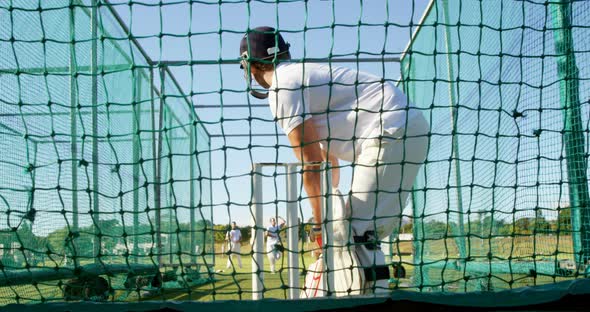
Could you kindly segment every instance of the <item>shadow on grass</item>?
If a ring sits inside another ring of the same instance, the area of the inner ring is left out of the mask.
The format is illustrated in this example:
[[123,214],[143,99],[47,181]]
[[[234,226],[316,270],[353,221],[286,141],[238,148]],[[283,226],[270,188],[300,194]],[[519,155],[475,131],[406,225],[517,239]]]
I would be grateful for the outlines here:
[[[221,290],[226,289],[235,290],[236,285],[240,285],[244,282],[249,283],[250,279],[246,277],[241,278],[229,279],[230,276],[224,276],[221,278],[214,278],[212,282],[190,288],[166,289],[161,293],[153,296],[143,297],[138,301],[166,300],[167,301],[171,300],[176,301],[196,301],[201,300],[208,296],[213,296]],[[236,294],[236,292],[234,291],[230,293]],[[208,299],[212,301],[212,298]]]

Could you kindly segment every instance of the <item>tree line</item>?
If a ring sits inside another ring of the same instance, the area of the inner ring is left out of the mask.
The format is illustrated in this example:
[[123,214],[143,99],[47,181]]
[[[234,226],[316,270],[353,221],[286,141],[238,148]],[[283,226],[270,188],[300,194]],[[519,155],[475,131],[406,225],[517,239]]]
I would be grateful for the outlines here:
[[[92,257],[94,249],[94,243],[101,241],[101,254],[106,255],[113,254],[115,249],[122,247],[135,255],[145,253],[143,249],[133,250],[135,242],[139,245],[155,245],[157,238],[157,231],[154,224],[141,224],[135,227],[130,225],[123,226],[118,219],[97,220],[98,233],[93,225],[81,227],[76,231],[67,226],[55,230],[45,236],[36,235],[32,230],[31,222],[23,221],[18,228],[0,230],[0,244],[2,248],[1,261],[14,262],[15,257],[27,254],[34,258],[33,255],[41,256],[48,255],[76,255],[84,257]],[[181,249],[183,252],[194,253],[195,249],[191,242],[191,236],[194,235],[195,244],[201,246],[210,245],[213,239],[213,226],[209,220],[198,220],[192,229],[189,223],[181,223],[162,221],[160,232],[167,238],[162,241],[164,250],[171,248],[175,250]]]
[[[518,218],[512,222],[506,219],[494,218],[489,215],[480,218],[471,216],[470,222],[464,222],[463,231],[463,235],[470,234],[483,237],[492,235],[497,236],[525,235],[544,234],[552,234],[571,235],[572,229],[571,215],[572,209],[568,207],[559,210],[557,219],[549,220],[538,210],[535,216]],[[457,222],[453,221],[446,222],[438,220],[430,220],[423,223],[424,231],[429,238],[450,236],[456,233],[461,233]],[[412,233],[414,225],[413,219],[411,221],[403,225],[400,230],[401,233]],[[476,216],[480,213],[475,213]]]
[[[118,246],[124,245],[131,253],[135,242],[139,244],[153,244],[157,241],[155,224],[140,224],[137,228],[130,225],[122,225],[118,219],[109,220],[99,220],[97,224],[100,231],[98,236],[93,225],[82,227],[75,231],[66,226],[55,230],[45,236],[40,236],[35,234],[29,221],[23,221],[18,228],[0,230],[0,243],[2,252],[0,260],[10,257],[17,253],[72,255],[76,248],[76,254],[83,256],[92,256],[94,248],[94,244],[99,238],[102,246],[101,251],[110,252]],[[559,209],[557,219],[547,220],[539,210],[535,216],[520,218],[513,221],[489,216],[472,218],[469,222],[464,222],[463,231],[464,235],[470,234],[485,237],[492,235],[497,236],[546,234],[560,233],[562,235],[570,235],[572,230],[571,215],[572,208],[567,207]],[[230,224],[218,224],[214,225],[208,220],[198,220],[192,230],[189,223],[182,223],[170,222],[166,217],[162,219],[160,232],[169,239],[162,242],[165,251],[170,247],[174,250],[180,249],[187,252],[194,252],[194,246],[191,246],[191,233],[194,233],[196,244],[202,246],[213,240],[217,243],[225,242],[227,233],[231,230]],[[428,238],[435,238],[449,236],[460,232],[457,222],[453,221],[429,220],[417,225],[423,226]],[[240,228],[242,235],[242,242],[246,243],[250,241],[252,230],[252,226],[245,226]],[[403,224],[400,233],[412,233],[415,221],[410,218],[410,222]],[[311,226],[307,224],[302,224],[299,229],[300,237],[305,237],[302,233],[309,233]],[[280,234],[285,240],[287,231],[283,230]]]

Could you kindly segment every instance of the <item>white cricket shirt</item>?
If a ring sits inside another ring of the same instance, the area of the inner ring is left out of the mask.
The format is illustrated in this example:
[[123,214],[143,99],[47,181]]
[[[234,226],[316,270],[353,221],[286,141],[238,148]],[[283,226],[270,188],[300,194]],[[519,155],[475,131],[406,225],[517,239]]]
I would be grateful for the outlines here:
[[326,149],[326,139],[330,138],[329,152],[341,160],[352,161],[359,154],[364,141],[369,138],[377,138],[386,132],[392,134],[405,127],[406,123],[421,112],[415,109],[409,110],[407,97],[392,82],[384,81],[380,77],[346,68],[321,64],[284,63],[277,65],[268,98],[271,111],[280,126],[287,135],[305,120],[312,119],[322,144],[322,149]]
[[235,229],[230,231],[230,238],[233,243],[236,243],[241,241],[241,231],[239,229]]
[[279,237],[279,232],[281,228],[279,225],[275,225],[277,226],[269,226],[267,229],[268,233],[269,231],[269,235],[267,238],[267,245],[274,246],[274,245],[279,243],[280,242]]

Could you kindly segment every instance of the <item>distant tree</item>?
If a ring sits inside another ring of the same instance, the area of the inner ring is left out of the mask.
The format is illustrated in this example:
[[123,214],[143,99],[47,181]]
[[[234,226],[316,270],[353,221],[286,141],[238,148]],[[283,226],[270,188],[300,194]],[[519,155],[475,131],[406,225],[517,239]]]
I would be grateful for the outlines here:
[[413,221],[412,223],[411,221],[401,225],[400,232],[401,233],[412,233],[413,231]]
[[39,237],[33,233],[32,228],[32,224],[27,221],[23,221],[16,232],[17,236],[14,240],[19,240],[26,249],[30,250],[43,251],[42,249],[44,248],[46,243],[46,239],[42,237]]
[[571,222],[572,211],[571,207],[567,206],[565,207],[561,207],[558,211],[558,217],[556,226],[556,230],[569,232],[572,231],[572,220]]
[[482,237],[489,237],[494,234],[494,232],[496,220],[493,220],[492,216],[491,215],[487,215],[482,219],[481,223],[481,227]]
[[52,252],[62,254],[64,253],[65,247],[67,243],[67,239],[68,237],[69,231],[67,227],[65,227],[55,230],[48,235],[47,238],[48,244]]
[[206,241],[209,245],[211,242],[214,236],[214,231],[213,233],[214,228],[212,222],[209,220],[205,220],[201,219],[196,222],[195,226],[195,230],[197,234],[197,245],[204,245]]
[[549,233],[551,228],[549,223],[546,219],[542,212],[540,209],[536,211],[536,214],[534,226],[535,233]]
[[240,227],[241,232],[242,236],[242,244],[248,243],[250,241],[252,232],[252,227],[250,226],[246,226],[244,227]]
[[534,227],[535,222],[533,218],[521,218],[517,220],[516,221],[514,225],[515,231],[515,233],[520,234],[531,234]]
[[[98,221],[97,222],[97,223],[101,233],[104,235],[115,236],[121,236],[123,232],[123,229],[118,219],[102,219]],[[90,227],[87,229],[90,230]]]
[[447,223],[441,221],[433,220],[428,222],[424,225],[426,230],[426,234],[428,238],[432,238],[437,239],[444,237],[446,235],[450,234],[450,230],[449,232],[448,229]]
[[231,230],[231,226],[229,224],[226,224],[222,225],[214,225],[213,229],[214,233],[214,241],[217,243],[221,243],[225,242],[227,232]]
[[511,236],[514,232],[514,228],[512,223],[505,223],[503,222],[501,226],[498,227],[498,235],[509,236]]

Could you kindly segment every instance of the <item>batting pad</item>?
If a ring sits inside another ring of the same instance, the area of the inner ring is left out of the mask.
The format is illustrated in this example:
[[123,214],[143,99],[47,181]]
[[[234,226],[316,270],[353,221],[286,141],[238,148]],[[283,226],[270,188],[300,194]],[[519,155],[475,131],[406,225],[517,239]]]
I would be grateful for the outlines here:
[[305,287],[301,290],[300,298],[307,298],[322,297],[326,296],[326,292],[323,274],[324,268],[324,261],[322,255],[313,263],[309,267],[306,274],[305,281]]
[[[361,295],[364,284],[364,272],[361,267],[352,238],[350,230],[350,219],[351,213],[350,208],[345,204],[344,197],[337,188],[332,189],[332,205],[334,220],[333,227],[334,241],[330,243],[334,260],[334,268],[330,268],[334,273],[334,281],[335,285],[329,285],[336,296]],[[327,295],[327,289],[324,275],[325,267],[323,256],[320,256],[317,261],[308,268],[305,280],[305,287],[302,293],[301,297],[305,298],[322,297]]]
[[337,296],[359,295],[362,294],[365,279],[364,272],[361,268],[354,246],[350,246],[349,248],[345,247],[339,247],[335,248],[333,253],[334,257],[334,280],[335,284],[333,288]]
[[344,195],[335,187],[332,191],[333,197],[332,205],[334,220],[333,228],[334,238],[333,247],[334,265],[334,279],[335,285],[332,287],[338,296],[357,295],[362,294],[362,289],[364,285],[364,272],[361,268],[351,233],[351,223],[350,225],[351,213],[350,206],[345,204]]
[[350,234],[351,226],[350,221],[352,213],[351,212],[350,206],[345,204],[344,197],[341,193],[338,188],[332,188],[332,198],[333,220],[333,238],[334,240],[333,245],[340,247],[343,247],[347,246],[349,242],[353,243],[352,237]]

